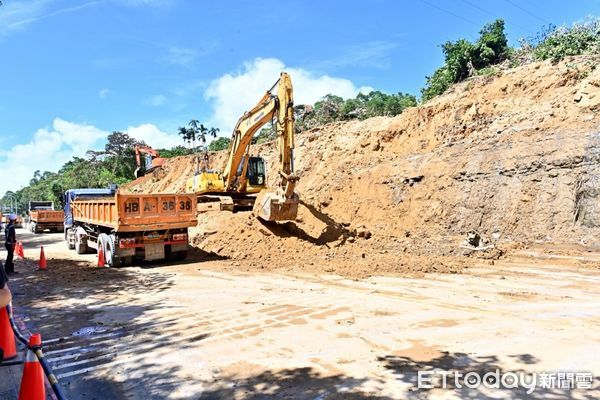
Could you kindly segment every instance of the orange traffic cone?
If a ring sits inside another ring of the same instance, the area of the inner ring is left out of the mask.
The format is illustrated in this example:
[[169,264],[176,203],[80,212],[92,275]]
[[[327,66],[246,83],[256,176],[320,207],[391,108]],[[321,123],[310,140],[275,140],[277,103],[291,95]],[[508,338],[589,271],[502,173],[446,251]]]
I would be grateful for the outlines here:
[[17,256],[18,256],[22,259],[24,259],[24,252],[22,242],[18,241],[17,244],[16,250]]
[[42,270],[47,270],[47,265],[43,247],[42,245],[40,250],[39,269]]
[[3,351],[3,355],[4,359],[10,359],[16,357],[17,353],[16,348],[16,342],[15,338],[14,333],[10,324],[8,310],[6,307],[0,308],[0,347]]
[[[44,375],[42,367],[34,351],[28,350],[24,366],[19,395],[18,400],[45,400],[46,398]],[[37,346],[36,347],[41,346],[41,338],[40,334],[32,334],[29,340],[29,347]]]
[[98,267],[105,267],[105,258],[103,250],[101,246],[98,250]]

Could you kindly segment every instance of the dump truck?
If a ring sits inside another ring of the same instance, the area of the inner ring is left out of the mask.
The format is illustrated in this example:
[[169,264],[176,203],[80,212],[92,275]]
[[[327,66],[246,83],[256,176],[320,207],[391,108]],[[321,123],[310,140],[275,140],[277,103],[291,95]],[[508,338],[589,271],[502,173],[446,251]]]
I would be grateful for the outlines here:
[[[22,228],[23,226],[23,217],[19,215],[17,215],[17,217],[14,223],[15,228]],[[8,224],[9,222],[9,217],[10,213],[5,215],[4,214],[2,221],[3,224]]]
[[188,248],[188,228],[197,225],[196,208],[197,204],[195,196],[191,194],[123,194],[113,189],[74,189],[65,191],[64,202],[64,222],[65,236],[69,249],[73,249],[79,254],[87,253],[91,249],[103,252],[105,263],[110,266],[125,266],[131,264],[135,257],[150,261],[164,259],[185,259]]
[[30,231],[37,234],[48,230],[56,232],[63,232],[64,211],[60,210],[54,210],[54,203],[50,201],[30,201],[29,204],[28,215],[29,213],[28,222],[28,226]]

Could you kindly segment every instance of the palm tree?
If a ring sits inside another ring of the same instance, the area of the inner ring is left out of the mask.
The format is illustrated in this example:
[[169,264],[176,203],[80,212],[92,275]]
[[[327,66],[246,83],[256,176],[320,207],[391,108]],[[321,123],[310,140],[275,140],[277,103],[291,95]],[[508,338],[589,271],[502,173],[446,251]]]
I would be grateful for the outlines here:
[[213,127],[209,129],[208,133],[214,138],[218,137],[217,136],[217,133],[220,131],[219,128],[215,128]]
[[195,142],[195,132],[193,129],[189,129],[185,127],[179,127],[178,130],[178,135],[181,135],[184,141],[188,143],[188,145],[190,145],[193,139]]
[[188,124],[192,129],[197,130],[198,130],[198,126],[201,125],[199,121],[195,119],[191,119],[193,120],[190,120],[189,124]]

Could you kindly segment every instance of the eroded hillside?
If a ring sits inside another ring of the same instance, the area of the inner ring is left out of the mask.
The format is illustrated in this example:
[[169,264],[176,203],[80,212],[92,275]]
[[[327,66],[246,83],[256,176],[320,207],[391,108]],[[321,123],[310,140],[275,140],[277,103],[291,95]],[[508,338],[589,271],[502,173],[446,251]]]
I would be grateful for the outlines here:
[[[340,122],[307,131],[297,136],[296,166],[301,178],[298,188],[303,204],[297,221],[278,225],[263,224],[247,213],[209,213],[200,216],[194,244],[205,251],[232,258],[266,260],[278,265],[367,274],[378,271],[425,270],[457,271],[470,262],[460,246],[468,231],[477,230],[503,250],[522,243],[543,242],[597,245],[600,222],[600,71],[597,57],[578,57],[554,65],[548,62],[532,64],[502,72],[498,75],[470,79],[422,106],[409,109],[397,117],[376,117],[364,121]],[[191,157],[180,157],[169,162],[163,170],[133,182],[124,190],[148,192],[185,190],[185,180],[192,175],[196,165]],[[267,158],[270,182],[276,178],[275,153],[271,143],[255,147],[252,152]],[[225,153],[211,154],[210,168],[219,169],[224,161]]]

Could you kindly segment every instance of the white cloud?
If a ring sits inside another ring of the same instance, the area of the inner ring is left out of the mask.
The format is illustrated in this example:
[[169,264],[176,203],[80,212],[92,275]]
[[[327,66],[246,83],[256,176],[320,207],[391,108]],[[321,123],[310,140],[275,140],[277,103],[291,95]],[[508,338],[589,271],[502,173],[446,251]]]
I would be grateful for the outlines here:
[[286,67],[282,61],[274,58],[263,59],[259,58],[245,64],[242,72],[235,74],[226,74],[211,82],[205,93],[205,97],[211,104],[213,108],[213,114],[207,123],[221,129],[221,135],[228,136],[243,113],[253,107],[261,97],[275,82],[283,70],[290,74],[294,88],[294,104],[313,104],[327,94],[335,94],[345,98],[354,97],[360,92],[367,92],[373,89],[366,87],[357,88],[350,80],[323,75],[318,76],[312,72],[299,68]]
[[167,97],[165,95],[159,94],[158,95],[154,95],[150,97],[143,100],[143,103],[146,105],[157,107],[164,105],[167,101]]
[[[36,170],[57,172],[63,165],[74,157],[85,157],[87,150],[100,150],[104,148],[109,132],[88,124],[79,124],[55,118],[51,128],[43,128],[36,131],[28,143],[18,144],[7,150],[0,149],[0,169],[2,173],[2,179],[0,179],[0,197],[8,190],[17,190],[28,184]],[[152,124],[144,124],[134,127],[128,127],[124,132],[137,139],[142,141],[155,148],[169,148],[183,143],[182,139],[176,134],[165,133]]]
[[162,132],[159,128],[152,124],[146,123],[148,124],[143,124],[136,127],[128,127],[124,132],[136,139],[144,141],[147,144],[154,148],[170,148],[179,145],[183,145],[182,138],[176,134]]
[[99,91],[99,95],[100,99],[104,99],[107,98],[110,93],[110,90],[105,88],[106,89],[102,89]]
[[56,171],[66,162],[74,156],[84,156],[87,150],[101,148],[104,140],[109,133],[87,124],[78,124],[55,118],[51,129],[47,128],[38,129],[28,143],[15,145],[10,150],[0,152],[0,168],[3,172],[3,178],[0,182],[0,195],[9,190],[16,190],[28,183],[36,170],[45,171]]

